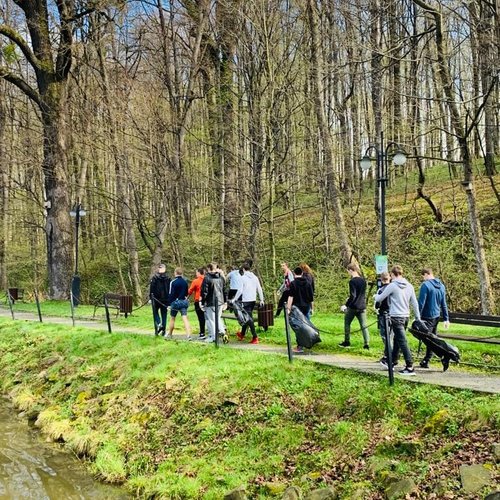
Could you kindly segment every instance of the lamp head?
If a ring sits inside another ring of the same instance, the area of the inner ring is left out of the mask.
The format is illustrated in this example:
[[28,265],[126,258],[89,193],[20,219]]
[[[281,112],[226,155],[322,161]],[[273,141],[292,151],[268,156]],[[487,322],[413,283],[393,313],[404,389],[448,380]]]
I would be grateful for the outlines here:
[[369,156],[365,155],[360,161],[360,164],[362,171],[366,172],[367,171],[371,168],[371,159]]
[[394,165],[399,166],[401,166],[405,164],[407,159],[406,154],[401,150],[397,150],[393,157],[393,161]]

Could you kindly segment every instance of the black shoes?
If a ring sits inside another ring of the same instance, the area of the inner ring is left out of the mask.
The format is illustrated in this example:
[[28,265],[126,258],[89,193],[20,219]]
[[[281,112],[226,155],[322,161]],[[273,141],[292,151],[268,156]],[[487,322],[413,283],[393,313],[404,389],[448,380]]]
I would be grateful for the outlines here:
[[420,368],[428,369],[429,368],[429,364],[428,361],[424,360],[422,360],[419,364]]
[[340,348],[341,347],[350,347],[351,343],[350,345],[350,342],[343,341],[342,343],[338,344]]
[[363,347],[363,349],[368,350],[370,349],[369,345],[367,344],[366,343]]

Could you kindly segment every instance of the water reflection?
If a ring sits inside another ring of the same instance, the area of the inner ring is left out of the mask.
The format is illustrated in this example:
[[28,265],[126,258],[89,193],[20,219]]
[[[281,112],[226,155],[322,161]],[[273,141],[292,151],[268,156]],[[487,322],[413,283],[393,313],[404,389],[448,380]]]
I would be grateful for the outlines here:
[[45,500],[110,499],[123,499],[128,498],[122,490],[95,481],[76,458],[60,449],[57,445],[45,442],[36,430],[30,428],[26,421],[17,417],[14,409],[9,406],[5,400],[0,399],[0,500]]

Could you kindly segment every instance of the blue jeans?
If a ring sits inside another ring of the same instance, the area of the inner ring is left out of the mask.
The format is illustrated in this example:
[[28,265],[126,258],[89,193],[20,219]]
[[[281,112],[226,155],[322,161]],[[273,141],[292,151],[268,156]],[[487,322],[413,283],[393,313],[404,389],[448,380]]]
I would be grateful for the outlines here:
[[[167,311],[167,307],[165,307],[157,303],[154,303],[153,308],[153,312],[154,320],[157,326],[161,326],[165,330],[166,325]],[[160,313],[161,315],[161,320],[160,317]]]
[[395,364],[398,360],[400,351],[402,352],[406,365],[410,369],[413,365],[412,355],[407,342],[405,331],[406,327],[407,327],[409,318],[405,317],[391,317],[391,326],[392,332],[394,336],[394,346],[392,356],[392,360]]

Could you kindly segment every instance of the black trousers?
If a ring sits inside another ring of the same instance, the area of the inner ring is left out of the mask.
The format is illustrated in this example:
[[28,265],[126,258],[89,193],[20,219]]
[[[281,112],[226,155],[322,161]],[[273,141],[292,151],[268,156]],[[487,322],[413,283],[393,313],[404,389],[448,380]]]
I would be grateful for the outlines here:
[[256,303],[257,302],[254,301],[250,302],[242,302],[242,306],[245,311],[249,313],[251,320],[243,326],[241,332],[244,336],[248,328],[250,328],[252,335],[253,338],[256,338],[257,336],[253,319],[253,311]]
[[[426,324],[428,328],[432,333],[437,335],[437,328],[439,321],[439,317],[435,318],[422,318],[422,321]],[[428,363],[433,356],[433,352],[431,351],[429,347],[428,348],[427,346],[425,355],[423,360],[421,361]]]
[[204,311],[201,310],[199,301],[194,302],[195,310],[198,319],[200,330],[200,334],[205,334],[205,315]]
[[277,307],[276,314],[276,316],[278,316],[286,305],[290,294],[289,290],[284,290],[280,297]]

